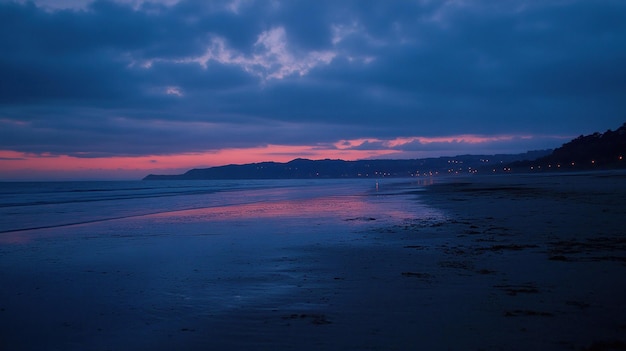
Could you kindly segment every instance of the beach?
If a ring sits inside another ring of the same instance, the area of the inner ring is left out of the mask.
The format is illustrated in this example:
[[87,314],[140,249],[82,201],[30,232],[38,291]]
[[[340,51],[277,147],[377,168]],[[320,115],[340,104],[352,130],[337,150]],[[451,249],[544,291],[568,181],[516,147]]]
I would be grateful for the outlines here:
[[486,176],[346,182],[327,185],[257,188],[240,192],[203,193],[180,201],[194,206],[165,209],[152,204],[149,213],[111,212],[110,219],[86,219],[77,224],[2,233],[0,248],[0,276],[5,283],[0,290],[0,348],[4,350],[507,350],[626,350],[626,234],[623,229],[626,216],[626,174],[606,172],[602,173]]
[[478,315],[473,327],[482,334],[471,342],[478,349],[507,349],[622,350],[626,348],[626,297],[626,284],[623,278],[626,271],[626,239],[624,230],[626,182],[625,173],[597,172],[481,177],[474,177],[432,187],[426,201],[437,208],[444,209],[452,219],[444,224],[457,238],[440,248],[446,259],[437,264],[467,277],[467,288],[483,290],[478,298],[482,303],[483,320]]

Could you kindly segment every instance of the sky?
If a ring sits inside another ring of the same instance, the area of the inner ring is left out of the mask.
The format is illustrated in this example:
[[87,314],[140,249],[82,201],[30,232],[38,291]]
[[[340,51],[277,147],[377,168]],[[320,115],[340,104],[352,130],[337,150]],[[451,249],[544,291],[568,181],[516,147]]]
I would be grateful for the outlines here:
[[226,0],[202,1],[180,0],[48,0],[20,1],[0,0],[0,180],[139,179],[148,174],[177,174],[193,168],[267,161],[285,162],[295,158],[332,159],[418,158],[472,154],[516,153],[557,147],[578,135],[615,129],[626,121],[626,0],[394,0],[390,1],[370,0]]

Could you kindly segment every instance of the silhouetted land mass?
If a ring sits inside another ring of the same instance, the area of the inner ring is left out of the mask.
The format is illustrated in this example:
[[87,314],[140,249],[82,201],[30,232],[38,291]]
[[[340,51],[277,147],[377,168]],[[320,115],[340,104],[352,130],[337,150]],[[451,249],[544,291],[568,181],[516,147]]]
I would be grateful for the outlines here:
[[493,155],[463,155],[452,157],[446,157],[404,160],[363,160],[355,161],[333,160],[320,160],[296,159],[286,163],[267,162],[238,165],[230,165],[200,169],[193,169],[181,175],[149,175],[143,180],[195,180],[222,179],[302,179],[325,178],[354,178],[411,177],[426,175],[474,172],[485,165],[494,165],[498,167],[515,161],[526,160],[533,160],[548,154],[553,150],[543,150],[511,155],[507,154]]
[[478,155],[461,155],[453,157],[446,157],[404,160],[362,160],[356,161],[295,159],[287,163],[267,162],[238,165],[230,165],[200,169],[193,169],[181,175],[149,175],[143,180],[175,180],[246,179],[302,179],[325,178],[352,178],[413,177],[426,175],[472,173],[530,172],[596,170],[626,168],[626,122],[615,131],[608,130],[604,133],[596,133],[586,136],[582,135],[554,150],[541,150],[518,154]]
[[602,170],[609,169],[626,169],[626,122],[620,127],[616,131],[608,130],[604,133],[597,132],[586,136],[581,135],[567,143],[556,149],[549,155],[533,160],[520,161],[514,162],[507,166],[513,171],[532,172],[561,171]]
[[626,122],[615,131],[608,130],[604,133],[597,132],[586,136],[582,135],[554,150],[541,150],[518,154],[478,155],[461,155],[453,157],[447,157],[401,160],[368,160],[350,161],[325,159],[321,160],[295,159],[287,163],[267,162],[238,165],[230,165],[200,169],[193,169],[181,175],[149,175],[143,180],[199,180],[222,179],[302,179],[325,178],[355,178],[412,177],[428,175],[449,174],[527,172],[601,170],[626,168]]

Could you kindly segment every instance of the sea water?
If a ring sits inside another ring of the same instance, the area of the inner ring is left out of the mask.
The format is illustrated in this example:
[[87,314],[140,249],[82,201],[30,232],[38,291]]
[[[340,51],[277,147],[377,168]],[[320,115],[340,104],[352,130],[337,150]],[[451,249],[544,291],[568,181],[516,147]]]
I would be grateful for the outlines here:
[[221,315],[243,310],[287,310],[296,303],[299,309],[315,308],[315,302],[300,301],[297,297],[302,288],[315,289],[318,283],[311,279],[311,248],[371,244],[366,237],[378,228],[389,227],[417,217],[429,217],[437,214],[416,202],[416,192],[424,184],[410,180],[346,180],[292,180],[81,182],[0,183],[0,345],[9,349],[133,349],[133,341],[138,349],[159,349],[159,341],[169,335],[189,336],[181,332],[219,322]]
[[[129,218],[137,218],[149,215],[172,213],[185,210],[236,207],[254,204],[271,207],[272,204],[282,201],[296,201],[302,203],[324,198],[343,198],[346,204],[351,203],[357,198],[362,205],[369,201],[370,207],[375,206],[376,197],[366,198],[365,195],[378,195],[389,194],[401,182],[357,179],[355,180],[244,180],[240,181],[224,180],[202,181],[152,181],[44,182],[0,182],[0,233],[16,232],[59,227]],[[320,208],[309,206],[291,214],[293,215],[315,215]],[[420,186],[419,182],[412,181],[413,186]],[[238,215],[245,216],[244,212]]]
[[[14,182],[0,183],[0,232],[8,232],[32,229],[64,226],[74,224],[92,222],[203,207],[235,205],[255,200],[255,190],[266,189],[278,189],[289,187],[291,182],[253,181],[153,181],[149,182],[135,181],[98,181],[96,182]],[[272,194],[266,193],[265,201],[272,201]],[[291,186],[306,186],[307,182]]]

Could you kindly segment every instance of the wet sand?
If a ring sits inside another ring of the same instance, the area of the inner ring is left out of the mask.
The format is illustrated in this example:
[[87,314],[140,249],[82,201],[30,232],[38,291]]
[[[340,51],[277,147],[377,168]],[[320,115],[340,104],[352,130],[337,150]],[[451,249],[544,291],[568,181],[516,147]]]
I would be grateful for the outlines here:
[[[482,350],[626,350],[626,202],[626,176],[623,172],[557,175],[521,175],[456,178],[436,182],[424,191],[409,181],[388,191],[382,185],[374,206],[355,205],[345,212],[340,202],[318,204],[322,211],[299,218],[297,214],[258,208],[262,215],[244,221],[222,222],[223,230],[238,228],[231,236],[210,235],[202,223],[188,220],[198,213],[184,213],[184,223],[168,232],[159,229],[158,220],[124,222],[129,233],[140,231],[160,236],[127,236],[122,245],[110,239],[108,229],[121,236],[119,224],[111,228],[86,226],[81,240],[2,247],[2,280],[13,284],[0,289],[1,345],[13,350],[81,350]],[[282,235],[252,236],[249,228],[270,228]],[[187,234],[172,241],[172,234],[182,229]],[[276,207],[294,209],[294,202]],[[333,221],[318,218],[333,215]],[[299,203],[302,212],[308,204]]]
[[364,247],[326,248],[313,253],[320,261],[318,279],[336,279],[314,297],[327,296],[319,310],[328,325],[316,325],[316,319],[288,319],[289,324],[307,324],[309,328],[301,333],[321,344],[321,349],[431,350],[626,350],[626,212],[626,173],[497,176],[456,178],[430,186],[419,201],[441,210],[444,215],[411,220],[370,233],[373,244]]
[[601,173],[488,177],[473,177],[431,187],[426,200],[430,204],[446,211],[451,218],[442,226],[457,236],[453,241],[439,248],[442,260],[437,264],[467,277],[469,285],[480,285],[484,290],[479,299],[483,301],[485,320],[477,318],[474,327],[482,331],[483,338],[471,342],[478,348],[498,349],[626,350],[626,243],[626,175],[622,172]]

